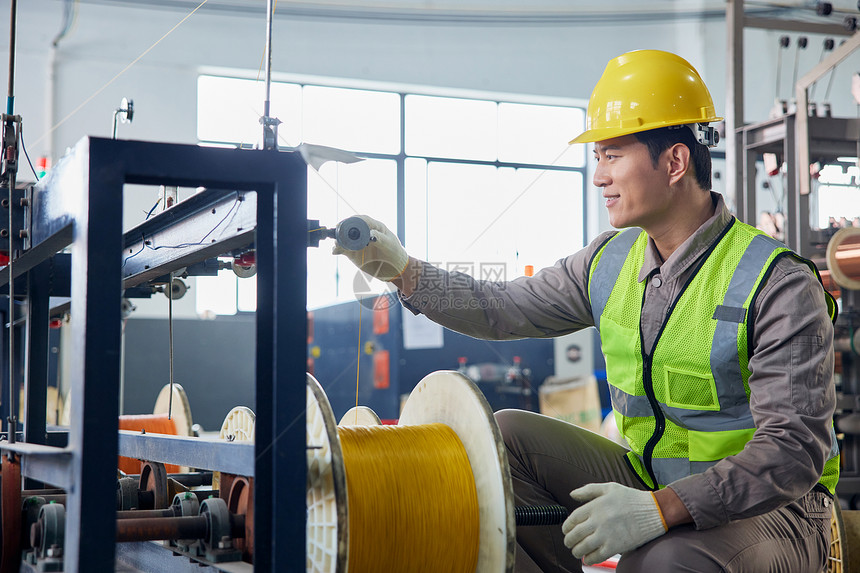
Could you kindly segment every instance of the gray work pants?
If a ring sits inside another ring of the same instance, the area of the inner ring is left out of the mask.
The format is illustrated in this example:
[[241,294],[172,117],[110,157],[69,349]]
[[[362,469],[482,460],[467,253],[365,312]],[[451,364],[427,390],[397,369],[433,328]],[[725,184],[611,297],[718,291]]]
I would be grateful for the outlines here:
[[[698,531],[691,525],[679,526],[651,542],[622,556],[617,569],[619,573],[719,572],[790,573],[818,573],[824,570],[830,541],[829,516],[832,508],[827,494],[813,491],[794,503],[760,516],[736,521],[711,529]],[[495,414],[507,447],[516,505],[562,504],[572,511],[577,505],[569,496],[570,491],[588,483],[613,481],[639,489],[646,489],[625,461],[625,449],[606,438],[562,421],[526,411],[504,410]],[[517,530],[516,573],[582,572],[582,565],[564,545],[560,525],[523,527]]]

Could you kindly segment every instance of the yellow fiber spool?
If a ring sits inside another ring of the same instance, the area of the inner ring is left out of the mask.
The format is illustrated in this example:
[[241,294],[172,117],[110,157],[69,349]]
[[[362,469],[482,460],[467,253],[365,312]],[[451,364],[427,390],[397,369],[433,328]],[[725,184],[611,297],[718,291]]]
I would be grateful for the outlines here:
[[337,428],[328,400],[318,382],[308,374],[307,411],[308,483],[307,493],[307,571],[323,573],[365,573],[385,571],[476,573],[509,573],[513,570],[514,536],[513,495],[505,448],[491,409],[483,396],[469,379],[455,372],[434,372],[423,379],[413,391],[402,412],[399,426],[380,426],[376,414],[364,407],[346,413]]
[[471,573],[475,571],[479,542],[479,514],[474,479],[465,449],[454,431],[441,423],[424,426],[379,426],[340,428],[339,432],[346,470],[349,505],[349,571],[357,572],[389,571]]

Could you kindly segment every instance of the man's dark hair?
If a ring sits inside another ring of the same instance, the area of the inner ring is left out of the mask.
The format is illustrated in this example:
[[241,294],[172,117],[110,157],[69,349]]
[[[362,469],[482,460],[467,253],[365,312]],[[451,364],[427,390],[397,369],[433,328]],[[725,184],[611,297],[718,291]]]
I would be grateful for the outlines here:
[[643,132],[635,133],[636,138],[648,148],[652,163],[655,168],[661,154],[676,143],[681,143],[690,148],[691,162],[698,185],[704,190],[711,191],[711,157],[708,147],[697,142],[693,133],[689,128],[682,126],[672,128],[660,128]]

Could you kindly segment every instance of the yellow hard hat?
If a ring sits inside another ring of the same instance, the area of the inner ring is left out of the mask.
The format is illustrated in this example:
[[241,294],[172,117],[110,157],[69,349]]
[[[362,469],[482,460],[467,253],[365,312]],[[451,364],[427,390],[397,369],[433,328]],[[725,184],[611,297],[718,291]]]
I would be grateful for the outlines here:
[[663,127],[690,125],[701,144],[715,145],[719,137],[713,129],[698,125],[722,120],[716,113],[710,93],[695,68],[683,58],[669,52],[653,50],[640,50],[626,53],[610,61],[592,93],[588,106],[585,131],[569,143],[595,142]]

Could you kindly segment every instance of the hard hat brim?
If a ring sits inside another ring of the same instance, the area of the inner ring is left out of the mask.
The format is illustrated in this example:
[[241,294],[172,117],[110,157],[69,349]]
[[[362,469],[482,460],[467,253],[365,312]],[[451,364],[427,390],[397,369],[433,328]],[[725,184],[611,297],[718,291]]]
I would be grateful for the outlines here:
[[624,128],[613,128],[593,129],[587,130],[573,139],[568,144],[597,142],[633,134],[667,127],[697,123],[708,123],[722,121],[723,117],[711,117],[704,120],[700,120],[673,122],[667,122],[660,124],[651,123],[645,126]]

